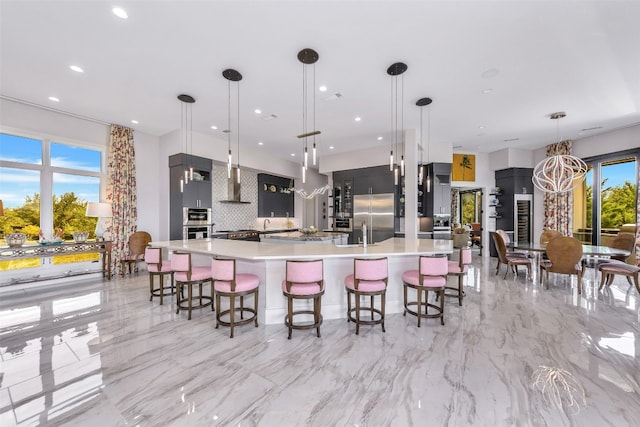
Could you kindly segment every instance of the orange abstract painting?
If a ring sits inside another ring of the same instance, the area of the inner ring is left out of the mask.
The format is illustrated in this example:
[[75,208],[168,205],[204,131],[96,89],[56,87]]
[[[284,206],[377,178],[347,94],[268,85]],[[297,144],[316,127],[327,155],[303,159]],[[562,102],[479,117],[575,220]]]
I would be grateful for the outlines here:
[[475,174],[476,162],[475,155],[469,154],[453,154],[452,175],[452,181],[475,181]]

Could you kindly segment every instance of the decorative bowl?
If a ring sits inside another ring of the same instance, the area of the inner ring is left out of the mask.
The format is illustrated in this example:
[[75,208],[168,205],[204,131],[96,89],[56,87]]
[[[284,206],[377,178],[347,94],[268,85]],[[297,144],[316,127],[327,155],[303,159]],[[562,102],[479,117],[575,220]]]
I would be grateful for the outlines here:
[[318,231],[318,229],[314,227],[309,227],[311,228],[304,228],[300,230],[303,234],[309,235],[314,234]]
[[10,247],[21,247],[25,242],[27,237],[25,233],[17,232],[13,232],[15,233],[9,233],[5,235],[5,240]]
[[77,243],[83,243],[87,241],[89,235],[89,231],[76,231],[72,233],[74,240]]
[[40,239],[39,244],[43,246],[52,245],[59,245],[63,243],[63,240],[59,239],[57,240],[41,240]]

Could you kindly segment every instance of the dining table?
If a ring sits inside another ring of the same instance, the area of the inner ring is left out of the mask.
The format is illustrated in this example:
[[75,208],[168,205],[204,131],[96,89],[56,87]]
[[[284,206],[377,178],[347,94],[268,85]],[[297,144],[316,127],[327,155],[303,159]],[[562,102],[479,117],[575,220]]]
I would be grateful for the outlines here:
[[[546,251],[547,243],[523,243],[511,242],[508,246],[510,249],[527,252],[532,255],[532,280],[535,284],[539,279],[539,269],[541,257]],[[598,258],[608,259],[614,256],[622,256],[626,257],[630,256],[630,252],[623,249],[614,248],[607,246],[583,244],[583,259]],[[587,262],[585,265],[594,265],[596,264]],[[597,272],[594,272],[594,280],[595,282]]]

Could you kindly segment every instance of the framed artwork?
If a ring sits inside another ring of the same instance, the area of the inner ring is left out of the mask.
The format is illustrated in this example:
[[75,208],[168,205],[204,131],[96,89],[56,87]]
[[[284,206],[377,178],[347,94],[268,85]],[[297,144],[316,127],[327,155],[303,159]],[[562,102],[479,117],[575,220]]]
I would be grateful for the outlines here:
[[475,170],[476,164],[475,155],[471,154],[453,154],[452,175],[452,181],[475,181]]

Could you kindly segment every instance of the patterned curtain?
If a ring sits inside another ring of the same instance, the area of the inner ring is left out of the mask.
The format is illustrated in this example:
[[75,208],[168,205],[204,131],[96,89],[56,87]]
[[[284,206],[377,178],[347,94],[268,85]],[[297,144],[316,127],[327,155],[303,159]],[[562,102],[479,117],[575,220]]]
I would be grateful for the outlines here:
[[459,190],[455,189],[451,189],[451,224],[458,224],[465,225],[461,223],[460,213],[458,208],[459,204],[459,199],[460,195]]
[[[556,193],[544,192],[544,209],[545,213],[543,227],[544,231],[548,229],[560,231],[564,236],[572,236],[573,226],[572,222],[573,212],[573,191],[569,191],[564,193]],[[556,155],[571,155],[572,144],[572,140],[566,140],[555,144],[551,144],[546,147],[546,156],[549,157]]]
[[120,260],[126,255],[126,249],[128,238],[137,229],[137,194],[135,160],[135,155],[133,135],[133,129],[111,124],[110,131],[110,140],[107,167],[108,180],[107,185],[107,201],[111,203],[113,213],[111,234],[113,243],[112,258],[112,271],[116,274],[122,273]]

